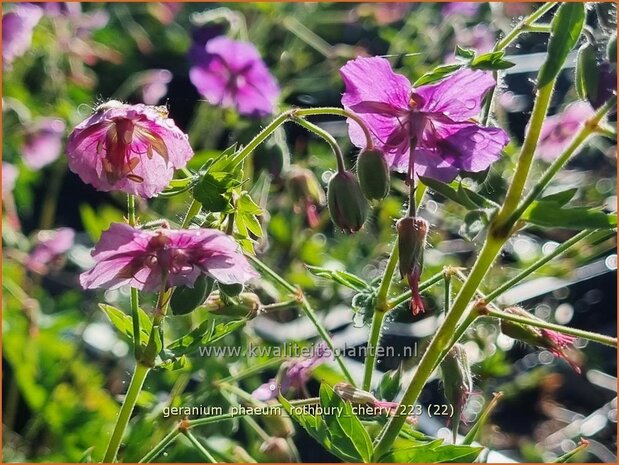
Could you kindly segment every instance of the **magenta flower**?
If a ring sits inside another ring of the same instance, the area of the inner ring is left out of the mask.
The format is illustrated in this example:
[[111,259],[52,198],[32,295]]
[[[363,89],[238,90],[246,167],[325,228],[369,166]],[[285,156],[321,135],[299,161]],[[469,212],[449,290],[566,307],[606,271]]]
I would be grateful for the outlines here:
[[[346,88],[342,101],[345,108],[358,114],[370,129],[376,147],[383,152],[391,168],[401,172],[429,177],[444,181],[452,181],[460,170],[476,172],[485,170],[500,157],[501,151],[508,142],[508,136],[501,128],[484,127],[470,120],[480,112],[483,98],[486,92],[495,85],[494,79],[486,72],[463,69],[438,82],[414,88],[405,76],[394,73],[388,61],[379,57],[354,59],[340,69]],[[348,119],[349,133],[352,142],[358,147],[365,148],[366,142],[362,129],[353,121]]]
[[594,115],[594,110],[588,102],[578,101],[578,102],[568,105],[562,113],[546,118],[543,124],[537,149],[537,155],[546,161],[551,162],[559,156],[568,146],[576,134],[584,125],[586,120]]
[[317,366],[332,358],[332,353],[325,343],[323,342],[313,347],[313,353],[311,357],[293,359],[283,364],[277,377],[270,380],[260,386],[251,393],[253,397],[263,402],[277,398],[279,393],[285,393],[291,390],[303,390],[310,378],[312,370]]
[[443,4],[442,8],[442,12],[445,16],[454,15],[458,15],[469,18],[474,17],[478,13],[481,3],[477,2],[448,2]]
[[2,16],[2,48],[3,64],[8,68],[15,59],[25,54],[31,46],[33,30],[43,15],[42,9],[34,4],[26,3],[21,4],[15,4],[13,9]]
[[83,181],[102,191],[116,190],[149,198],[161,192],[169,183],[173,176],[174,170],[184,167],[193,154],[186,135],[168,118],[165,108],[142,105],[126,105],[116,101],[111,101],[98,108],[95,113],[76,127],[69,137],[67,148],[70,169],[81,177]]
[[235,41],[224,36],[219,36],[207,41],[205,48],[206,54],[201,61],[190,69],[190,80],[196,87],[199,93],[211,104],[227,108],[236,108],[239,113],[246,115],[260,117],[273,113],[276,99],[279,95],[279,87],[275,79],[271,74],[253,44],[246,42]]
[[51,118],[43,118],[30,127],[26,129],[25,140],[22,151],[24,162],[28,167],[35,170],[40,169],[56,160],[60,154],[62,149],[62,140],[66,126],[62,120]]
[[43,274],[47,272],[50,266],[59,260],[64,254],[70,250],[74,243],[75,231],[70,228],[63,227],[55,230],[43,230],[38,232],[36,238],[36,244],[29,254],[25,263],[26,267],[32,271]]
[[232,238],[220,231],[211,229],[198,229],[178,230],[160,229],[156,231],[148,231],[136,229],[126,224],[114,223],[102,236],[92,252],[95,263],[94,267],[80,276],[80,281],[84,289],[102,288],[113,289],[126,285],[145,291],[150,291],[177,286],[192,286],[201,274],[205,274],[224,284],[245,283],[257,275]]
[[19,174],[18,170],[15,166],[11,164],[6,162],[2,162],[2,191],[3,195],[9,194],[13,191],[17,179]]

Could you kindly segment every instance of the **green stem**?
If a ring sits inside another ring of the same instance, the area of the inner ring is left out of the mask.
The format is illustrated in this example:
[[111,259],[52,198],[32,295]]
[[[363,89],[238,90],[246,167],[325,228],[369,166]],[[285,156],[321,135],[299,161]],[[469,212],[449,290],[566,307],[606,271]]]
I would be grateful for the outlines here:
[[117,418],[115,427],[107,447],[103,460],[104,463],[111,463],[115,462],[120,444],[136,402],[145,380],[149,372],[149,368],[139,363],[135,367],[135,369],[130,384]]
[[451,274],[446,272],[443,272],[444,278],[444,311],[446,315],[449,311],[450,309],[451,297]]
[[186,430],[182,432],[189,440],[192,444],[200,453],[206,461],[205,463],[217,463],[217,461],[205,448],[190,431]]
[[326,131],[314,124],[309,122],[302,118],[294,116],[291,121],[293,121],[306,129],[320,137],[328,143],[332,150],[336,158],[337,164],[338,172],[342,172],[346,171],[344,159],[342,152],[334,137]]
[[358,124],[364,133],[366,140],[366,149],[373,149],[373,139],[370,131],[363,119],[353,112],[337,107],[320,107],[318,108],[297,109],[295,114],[300,117],[319,115],[335,115],[350,118]]
[[494,50],[499,51],[504,49],[512,43],[522,32],[527,32],[527,28],[555,6],[558,5],[558,2],[550,2],[543,5],[534,12],[519,22],[502,40],[497,43]]
[[538,89],[529,125],[518,161],[516,171],[513,177],[504,202],[502,207],[497,215],[496,224],[502,235],[506,235],[512,224],[505,221],[516,209],[524,190],[539,138],[544,120],[546,116],[554,88],[555,81],[554,79],[544,86]]
[[616,97],[612,97],[606,104],[599,108],[596,112],[590,119],[586,121],[584,126],[561,155],[549,166],[539,181],[537,181],[531,190],[515,211],[514,210],[506,221],[507,225],[514,224],[545,189],[555,176],[564,166],[572,156],[584,143],[589,137],[595,133],[599,123],[604,117],[616,104]]
[[[364,362],[364,368],[363,389],[367,391],[371,389],[373,373],[376,365],[377,349],[380,341],[384,319],[387,311],[394,307],[389,305],[388,296],[392,280],[395,273],[399,257],[398,241],[396,240],[393,245],[389,259],[382,277],[381,282],[377,294],[375,307],[371,325],[367,348],[367,356]],[[415,194],[415,205],[420,205],[426,190],[426,186],[420,183]]]
[[[460,290],[454,302],[451,310],[433,338],[423,356],[412,379],[401,400],[401,405],[409,406],[415,404],[426,381],[433,372],[441,354],[448,348],[456,328],[458,322],[464,313],[471,299],[496,258],[505,240],[499,240],[489,235],[484,244],[476,262],[467,280]],[[406,419],[405,415],[394,415],[389,420],[377,439],[374,458],[378,460],[390,449]]]
[[384,319],[386,315],[386,311],[375,311],[372,320],[369,338],[367,348],[367,356],[364,365],[364,374],[362,388],[365,391],[370,391],[372,383],[372,378],[376,363],[377,353],[377,348],[380,342],[380,337]]
[[190,224],[192,219],[199,213],[202,206],[197,200],[193,199],[187,211],[181,224],[181,228],[187,228]]
[[[484,300],[487,305],[489,303],[505,292],[550,261],[556,257],[562,254],[579,242],[594,233],[596,231],[590,230],[584,230],[574,236],[567,241],[556,247],[556,249],[542,257],[511,279],[505,282],[487,295]],[[615,233],[608,233],[613,235]]]
[[305,314],[310,320],[317,330],[322,339],[323,339],[333,354],[343,374],[349,383],[356,385],[353,378],[345,364],[339,350],[337,350],[332,340],[327,331],[319,320],[313,309],[306,298],[301,291],[278,275],[277,273],[256,257],[250,254],[244,255],[257,266],[262,271],[292,294],[297,297]]
[[570,335],[595,342],[612,347],[617,347],[617,338],[615,338],[587,331],[551,323],[542,320],[523,317],[500,311],[489,309],[484,309],[481,314],[485,316],[489,316],[535,327],[546,329]]
[[491,412],[493,411],[501,397],[503,396],[503,392],[497,392],[493,394],[493,398],[487,403],[474,426],[472,427],[466,435],[461,445],[470,445],[475,439],[479,432],[481,428],[486,422]]
[[169,445],[173,443],[180,433],[179,428],[175,428],[166,435],[160,442],[156,444],[154,448],[149,451],[138,463],[148,463],[152,461],[160,455]]
[[[138,289],[131,287],[130,290],[130,305],[131,309],[133,333],[134,353],[135,359],[139,360],[141,356],[140,327],[139,314],[139,293]],[[128,222],[130,226],[135,227],[137,223],[135,196],[128,193],[127,201]]]

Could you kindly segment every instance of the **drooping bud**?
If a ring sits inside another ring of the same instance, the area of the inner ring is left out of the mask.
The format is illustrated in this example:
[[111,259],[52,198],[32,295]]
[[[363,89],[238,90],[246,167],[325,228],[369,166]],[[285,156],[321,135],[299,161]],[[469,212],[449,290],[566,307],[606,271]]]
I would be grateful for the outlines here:
[[218,315],[233,317],[243,317],[251,319],[256,317],[261,306],[260,298],[255,294],[248,292],[242,292],[237,296],[233,298],[223,299],[220,291],[215,291],[210,294],[203,307],[209,312]]
[[599,80],[599,72],[596,53],[596,47],[592,44],[587,42],[580,47],[577,56],[575,82],[577,92],[580,98],[584,100],[591,98],[595,99],[597,97]]
[[328,190],[328,204],[331,217],[333,222],[340,228],[346,232],[350,233],[358,231],[363,225],[367,217],[368,209],[368,204],[362,193],[358,180],[351,172],[347,171],[338,172],[333,175],[329,181]]
[[357,388],[345,382],[341,382],[336,384],[333,388],[335,393],[343,400],[351,402],[355,404],[363,405],[368,404],[375,404],[378,400],[370,393]]
[[381,152],[375,149],[365,149],[359,155],[357,161],[357,174],[362,193],[369,200],[381,200],[388,194],[390,185],[390,171],[384,156]]
[[453,407],[452,429],[454,441],[456,440],[459,424],[461,414],[468,399],[473,389],[473,382],[469,363],[465,348],[460,344],[456,343],[447,354],[441,364],[441,371],[444,393],[447,400]]
[[184,286],[180,286],[175,289],[170,301],[170,309],[174,315],[184,315],[190,313],[202,304],[213,289],[214,284],[214,280],[206,275],[198,277],[193,287]]
[[263,442],[260,447],[260,452],[265,455],[269,462],[289,463],[295,461],[295,458],[285,438],[277,437],[270,437]]
[[[554,355],[565,360],[577,373],[581,372],[580,367],[566,355],[565,351],[576,339],[575,337],[550,330],[536,327],[504,319],[500,319],[500,326],[502,333],[512,338],[536,347],[547,349]],[[528,319],[542,321],[519,306],[505,308],[503,312]]]
[[318,211],[318,206],[324,205],[325,201],[325,196],[324,191],[318,180],[312,171],[308,169],[298,167],[294,167],[287,173],[287,186],[294,203],[296,213],[305,212],[309,226],[313,228],[317,226],[319,222]]
[[427,221],[419,217],[406,217],[399,220],[396,226],[398,234],[399,268],[402,277],[407,279],[412,294],[410,305],[412,314],[416,315],[424,311],[424,305],[418,290],[419,280],[422,272],[425,246],[429,226]]

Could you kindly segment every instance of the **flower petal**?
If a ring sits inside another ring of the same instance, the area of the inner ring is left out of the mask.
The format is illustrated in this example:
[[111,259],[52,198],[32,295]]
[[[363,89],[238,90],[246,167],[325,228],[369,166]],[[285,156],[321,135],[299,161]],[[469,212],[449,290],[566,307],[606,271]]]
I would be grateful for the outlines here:
[[428,113],[440,113],[456,121],[464,121],[479,114],[483,98],[487,91],[493,87],[496,83],[490,73],[466,68],[456,72],[439,82],[434,84],[425,85],[413,90],[413,94],[421,98],[421,102],[419,110]]

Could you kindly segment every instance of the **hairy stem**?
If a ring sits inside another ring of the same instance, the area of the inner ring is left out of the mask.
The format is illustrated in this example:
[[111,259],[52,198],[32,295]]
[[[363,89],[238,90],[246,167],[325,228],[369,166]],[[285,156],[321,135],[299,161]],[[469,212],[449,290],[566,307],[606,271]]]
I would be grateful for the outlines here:
[[200,453],[204,459],[206,463],[217,463],[217,461],[211,454],[198,440],[190,431],[186,430],[182,432],[192,444]]
[[292,118],[292,122],[293,121],[306,129],[320,137],[328,143],[332,150],[336,158],[338,172],[342,172],[346,171],[344,159],[342,152],[339,146],[333,136],[326,131],[314,124],[309,122],[304,119],[296,116]]

